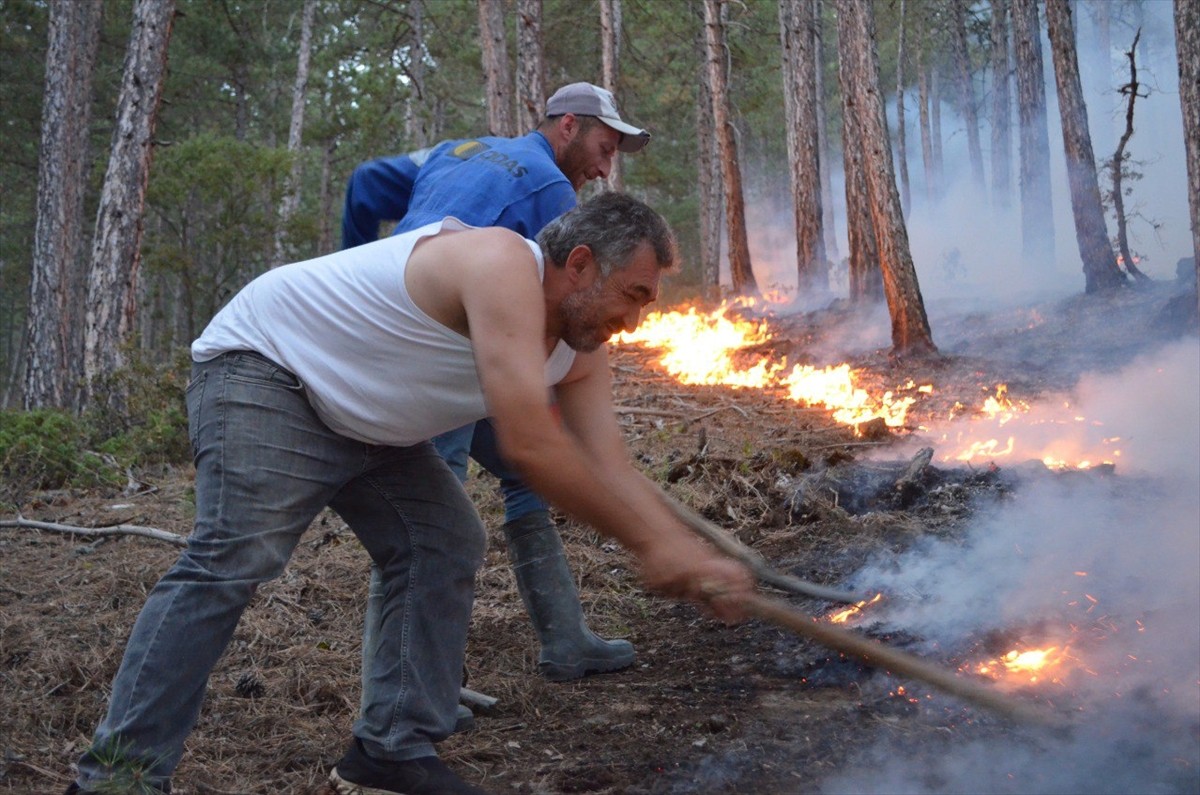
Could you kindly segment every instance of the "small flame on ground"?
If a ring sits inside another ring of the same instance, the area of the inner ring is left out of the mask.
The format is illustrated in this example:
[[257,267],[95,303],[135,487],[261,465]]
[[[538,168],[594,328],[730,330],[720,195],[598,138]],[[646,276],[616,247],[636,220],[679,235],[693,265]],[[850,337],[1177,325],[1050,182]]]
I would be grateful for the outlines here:
[[830,615],[827,619],[832,623],[846,623],[848,619],[862,612],[864,607],[879,602],[882,598],[884,594],[880,593],[868,600],[862,600],[851,606],[838,611]]
[[974,672],[997,679],[1019,677],[1032,684],[1036,683],[1048,674],[1052,673],[1058,664],[1067,658],[1067,647],[1050,646],[1045,648],[1024,650],[1014,649],[995,659],[976,664],[973,668]]

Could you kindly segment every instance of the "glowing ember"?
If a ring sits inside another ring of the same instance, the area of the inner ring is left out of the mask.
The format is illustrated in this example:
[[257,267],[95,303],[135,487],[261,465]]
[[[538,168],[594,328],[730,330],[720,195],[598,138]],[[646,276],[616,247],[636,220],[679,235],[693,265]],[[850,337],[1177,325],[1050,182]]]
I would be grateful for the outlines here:
[[838,611],[830,615],[827,619],[832,623],[843,623],[847,622],[849,618],[862,612],[863,608],[869,605],[879,602],[882,598],[883,594],[879,593],[869,600],[860,601],[849,607]]
[[977,664],[973,670],[977,673],[997,679],[1019,677],[1032,684],[1052,673],[1059,663],[1067,658],[1067,647],[1060,648],[1053,646],[1042,649],[1031,649],[1027,650],[1013,649],[997,659]]

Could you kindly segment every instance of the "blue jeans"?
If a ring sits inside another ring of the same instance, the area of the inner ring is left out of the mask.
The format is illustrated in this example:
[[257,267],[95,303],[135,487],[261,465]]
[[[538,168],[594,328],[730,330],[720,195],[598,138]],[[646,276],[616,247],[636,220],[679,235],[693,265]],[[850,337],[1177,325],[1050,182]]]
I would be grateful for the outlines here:
[[[484,527],[462,487],[429,442],[403,448],[368,445],[331,432],[314,413],[294,375],[256,354],[237,351],[195,366],[186,396],[196,466],[196,521],[185,551],[152,590],[133,629],[114,683],[107,715],[95,733],[95,747],[119,746],[127,757],[143,760],[156,784],[168,779],[178,763],[185,739],[197,719],[209,676],[258,585],[280,575],[305,529],[325,506],[332,507],[348,523],[381,573],[380,632],[374,643],[370,701],[352,730],[371,756],[401,761],[434,754],[434,745],[453,730],[476,571],[486,548]],[[102,763],[88,754],[80,761],[81,783],[87,786],[108,778]]]
[[441,434],[431,441],[461,482],[466,482],[469,457],[474,459],[489,472],[499,479],[505,506],[505,522],[510,522],[532,512],[549,509],[547,503],[527,486],[502,458],[500,454],[494,428],[490,418]]

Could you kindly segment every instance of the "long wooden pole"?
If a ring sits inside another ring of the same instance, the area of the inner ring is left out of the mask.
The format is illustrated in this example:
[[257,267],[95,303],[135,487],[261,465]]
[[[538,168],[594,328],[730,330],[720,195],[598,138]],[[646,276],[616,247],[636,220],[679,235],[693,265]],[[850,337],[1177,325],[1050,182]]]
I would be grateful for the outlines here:
[[752,616],[816,641],[827,647],[855,657],[870,665],[932,685],[945,692],[1020,722],[1052,726],[1062,726],[1062,720],[1046,711],[1018,701],[979,682],[961,677],[946,669],[930,663],[916,656],[864,637],[846,629],[819,622],[780,600],[756,594],[744,600],[742,606]]

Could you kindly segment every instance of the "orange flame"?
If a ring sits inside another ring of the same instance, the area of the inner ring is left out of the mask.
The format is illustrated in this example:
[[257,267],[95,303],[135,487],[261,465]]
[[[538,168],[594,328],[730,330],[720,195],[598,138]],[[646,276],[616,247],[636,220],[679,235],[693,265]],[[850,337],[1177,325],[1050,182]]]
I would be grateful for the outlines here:
[[860,601],[849,607],[838,611],[830,615],[827,619],[832,623],[846,623],[848,619],[862,612],[864,607],[879,602],[882,598],[883,594],[881,593],[868,600]]
[[1037,683],[1042,678],[1054,672],[1058,665],[1068,658],[1068,647],[1049,646],[1045,648],[1024,650],[1014,649],[995,659],[976,664],[973,669],[977,673],[998,679],[1020,678],[1031,684]]

